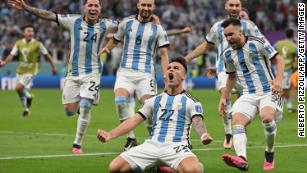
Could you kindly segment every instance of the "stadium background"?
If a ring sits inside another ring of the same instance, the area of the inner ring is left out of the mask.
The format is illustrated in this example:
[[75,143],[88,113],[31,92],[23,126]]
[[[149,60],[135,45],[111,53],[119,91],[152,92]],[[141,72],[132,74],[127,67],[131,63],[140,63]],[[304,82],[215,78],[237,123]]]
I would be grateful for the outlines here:
[[[65,116],[61,103],[61,90],[55,89],[34,89],[35,99],[30,117],[23,119],[20,114],[21,110],[16,92],[10,91],[0,91],[0,173],[33,173],[40,172],[49,173],[100,172],[107,172],[107,165],[121,150],[126,137],[122,137],[107,144],[100,144],[97,140],[95,135],[97,128],[112,129],[118,122],[113,103],[114,97],[112,89],[105,89],[101,90],[102,99],[100,105],[93,110],[93,118],[84,141],[85,156],[76,157],[70,154],[71,141],[74,136],[75,130],[76,116],[71,118]],[[41,72],[38,77],[40,83],[47,86],[41,88],[50,88],[49,83],[54,88],[60,87],[59,79],[64,76],[67,59],[69,36],[68,32],[52,23],[41,20],[30,14],[10,9],[6,6],[5,1],[0,1],[0,57],[6,57],[15,42],[20,36],[22,26],[29,23],[33,24],[36,30],[35,37],[44,43],[56,62],[59,72],[57,76],[51,76],[50,67],[42,59]],[[181,28],[188,26],[193,30],[188,34],[170,37],[171,44],[169,52],[170,57],[183,56],[192,50],[203,41],[205,35],[214,22],[225,16],[223,0],[156,0],[157,9],[155,13],[160,17],[162,23],[166,29]],[[190,91],[203,103],[206,116],[205,120],[211,133],[215,139],[213,143],[206,147],[202,146],[192,129],[192,142],[196,153],[206,168],[207,172],[225,172],[229,173],[238,171],[225,166],[220,159],[221,155],[226,152],[234,153],[234,150],[226,151],[222,149],[223,129],[221,121],[217,114],[217,105],[219,96],[215,90],[194,89]],[[284,38],[283,30],[288,27],[296,29],[297,17],[297,0],[249,0],[244,3],[244,7],[248,9],[250,17],[267,37],[273,45],[277,39]],[[272,172],[287,173],[306,173],[307,167],[304,163],[306,159],[307,147],[307,141],[297,137],[297,114],[286,114],[279,127],[277,139],[276,170]],[[263,150],[264,146],[263,131],[260,121],[256,120],[248,129],[248,155],[251,167],[250,172],[262,172],[261,167],[263,160]],[[135,13],[137,0],[104,0],[103,16],[114,19],[120,19]],[[59,13],[79,13],[83,2],[71,0],[27,0],[32,5]],[[205,79],[206,67],[213,65],[216,54],[214,49],[195,61],[189,67],[191,80],[197,79],[206,80],[210,85],[201,88],[214,88],[214,80]],[[118,46],[108,57],[101,57],[105,60],[104,78],[114,83],[114,76],[120,56],[120,50]],[[13,62],[4,68],[0,68],[0,78],[6,76],[14,77],[17,62]],[[146,137],[145,129],[142,125],[136,132],[140,142]],[[14,79],[7,84],[13,86]],[[49,81],[54,78],[55,83]],[[158,78],[161,73],[158,69]]]

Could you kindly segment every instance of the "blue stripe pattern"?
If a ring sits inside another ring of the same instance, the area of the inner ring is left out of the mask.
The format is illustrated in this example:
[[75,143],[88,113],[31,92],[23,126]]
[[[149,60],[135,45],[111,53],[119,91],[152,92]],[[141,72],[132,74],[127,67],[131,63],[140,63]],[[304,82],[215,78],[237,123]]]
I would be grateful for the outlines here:
[[246,64],[245,58],[244,57],[244,53],[242,48],[241,48],[237,50],[238,57],[238,61],[240,65],[246,82],[248,89],[248,90],[250,94],[255,93],[256,89],[255,91],[255,86],[253,82],[252,77],[248,68]]
[[233,131],[233,135],[245,133],[245,128],[243,127],[236,127],[238,128],[234,128]]
[[252,61],[255,67],[261,83],[262,87],[264,93],[270,92],[271,91],[269,83],[265,73],[265,71],[260,61],[260,57],[257,50],[256,45],[254,43],[250,43],[249,46],[250,52],[254,54],[252,58]]
[[182,139],[183,132],[185,124],[186,116],[186,108],[187,98],[183,96],[181,99],[181,103],[182,107],[179,111],[178,114],[178,119],[177,119],[175,135],[173,138],[173,142],[180,142]]
[[88,34],[87,37],[88,37],[86,42],[86,46],[85,63],[85,73],[88,74],[92,72],[92,57],[93,51],[92,53],[93,43],[94,39],[93,38],[95,33],[94,26],[92,25],[88,25],[87,34]]
[[132,69],[138,70],[139,60],[140,60],[141,48],[143,37],[145,25],[145,23],[139,23],[138,26],[136,37],[134,49],[132,63]]
[[[170,123],[169,119],[162,119],[161,128],[159,133],[158,140],[160,142],[165,142],[165,140],[168,129],[169,121]],[[171,111],[172,109],[172,107],[175,96],[167,96],[167,101],[165,106],[165,110],[167,111]]]
[[[105,35],[106,30],[106,26],[104,22],[100,22],[100,33],[99,40],[97,48],[97,54],[98,54],[100,50],[101,44]],[[102,73],[102,65],[101,61],[100,56],[96,57],[98,58],[99,70],[100,73]]]
[[131,29],[133,24],[133,20],[132,20],[128,22],[127,22],[125,30],[125,35],[126,33],[125,37],[124,46],[123,56],[121,62],[121,67],[126,67],[128,56],[128,50],[130,39],[130,34],[132,29]]
[[151,73],[151,62],[153,53],[154,53],[152,49],[153,44],[155,44],[157,36],[157,25],[153,25],[152,23],[151,28],[151,30],[153,34],[150,36],[147,47],[146,52],[145,70],[146,73]]
[[217,33],[218,31],[219,37],[221,50],[220,54],[218,58],[219,58],[218,63],[217,71],[219,72],[223,72],[224,70],[224,61],[223,52],[224,48],[223,41],[224,36],[223,35],[223,30],[220,23],[219,25],[218,23]]
[[247,23],[246,22],[241,20],[241,24],[243,29],[243,35],[247,36]]
[[153,110],[153,124],[154,122],[153,127],[149,138],[151,139],[153,135],[155,130],[157,127],[157,123],[158,113],[160,105],[160,102],[162,98],[161,94],[160,96],[158,96],[155,98]]
[[74,49],[73,53],[72,68],[72,74],[73,76],[77,76],[79,75],[78,66],[79,53],[80,45],[80,33],[82,20],[83,19],[79,18],[75,21],[74,26]]

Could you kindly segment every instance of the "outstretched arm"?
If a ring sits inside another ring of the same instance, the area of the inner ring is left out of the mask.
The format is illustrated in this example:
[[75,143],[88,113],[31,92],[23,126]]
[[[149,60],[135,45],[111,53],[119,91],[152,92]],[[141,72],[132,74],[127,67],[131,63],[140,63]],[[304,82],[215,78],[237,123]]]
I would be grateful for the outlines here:
[[144,121],[144,119],[140,114],[136,113],[136,114],[119,125],[115,128],[113,129],[109,132],[107,132],[101,129],[98,129],[97,134],[98,139],[102,142],[106,142],[110,140],[118,137],[122,135],[127,133],[136,127],[142,122]]
[[188,62],[192,61],[195,57],[196,58],[201,55],[205,53],[208,49],[212,47],[212,44],[205,42],[201,44],[195,49],[185,57],[185,60]]
[[206,145],[212,142],[213,139],[207,131],[205,124],[203,121],[202,117],[200,116],[194,116],[192,120],[193,123],[196,131],[201,140],[204,145]]
[[0,60],[0,67],[6,66],[5,65],[13,60],[14,56],[10,54],[3,60],[4,61]]
[[188,27],[186,27],[182,29],[174,29],[168,30],[166,31],[168,35],[169,36],[178,35],[183,33],[187,33],[191,31],[191,28],[187,26]]
[[159,49],[160,54],[161,58],[161,63],[163,72],[163,76],[166,76],[167,72],[166,74],[167,70],[167,67],[169,63],[168,49],[167,47],[163,47]]
[[41,18],[49,21],[53,21],[56,22],[56,14],[53,12],[46,10],[36,8],[29,5],[24,2],[24,0],[8,0],[8,5],[13,8],[20,10],[24,10],[29,12]]

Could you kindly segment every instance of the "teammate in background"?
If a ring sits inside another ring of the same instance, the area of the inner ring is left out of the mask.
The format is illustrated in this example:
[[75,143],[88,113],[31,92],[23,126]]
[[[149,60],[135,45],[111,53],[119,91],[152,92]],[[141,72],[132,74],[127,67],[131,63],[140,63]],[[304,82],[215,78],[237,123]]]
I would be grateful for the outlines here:
[[[222,94],[226,85],[227,77],[229,76],[225,73],[224,66],[224,58],[222,54],[225,48],[227,48],[228,44],[224,36],[222,28],[220,24],[228,18],[235,18],[240,20],[242,24],[243,34],[246,36],[256,36],[261,38],[265,38],[260,32],[256,25],[250,20],[240,19],[240,13],[242,9],[241,0],[227,0],[225,4],[225,10],[229,13],[227,18],[217,22],[213,25],[209,33],[207,34],[205,42],[201,44],[194,50],[185,57],[186,61],[189,62],[193,59],[198,57],[203,54],[214,45],[218,48],[218,53],[216,65],[217,75],[218,80],[217,87],[218,91]],[[231,112],[230,114],[231,104],[228,97],[227,100],[226,113],[223,118],[225,133],[224,148],[229,150],[232,146],[232,140],[231,117]]]
[[23,109],[22,115],[25,117],[29,115],[29,109],[31,106],[33,98],[32,94],[30,92],[32,82],[35,75],[39,72],[40,60],[40,53],[42,53],[47,61],[51,66],[52,73],[56,75],[56,67],[52,61],[52,58],[43,44],[39,41],[33,38],[34,36],[34,29],[32,25],[27,25],[23,27],[23,38],[17,41],[14,46],[9,55],[2,62],[0,59],[0,67],[2,67],[14,59],[14,57],[18,57],[19,64],[16,73],[17,80],[16,89],[17,92],[24,110]]
[[250,20],[247,9],[246,8],[242,8],[239,15],[240,19],[243,19]]
[[[219,112],[224,115],[225,113],[226,102],[233,87],[235,86],[237,77],[243,89],[243,94],[234,104],[232,109],[233,138],[233,143],[237,156],[226,154],[222,157],[226,164],[237,168],[244,171],[248,171],[248,166],[246,148],[247,138],[245,128],[254,119],[258,112],[264,128],[266,142],[265,159],[263,166],[263,170],[270,170],[274,169],[274,144],[277,127],[275,120],[281,120],[282,112],[282,97],[279,95],[282,90],[281,83],[282,83],[284,68],[284,63],[283,59],[271,45],[262,38],[250,36],[248,37],[244,36],[240,20],[231,18],[222,23],[221,25],[224,29],[224,34],[230,46],[224,50],[223,54],[225,62],[226,72],[229,74],[226,87],[221,97],[219,105]],[[276,78],[274,78],[271,67],[271,61],[276,64]]]
[[203,144],[208,144],[213,140],[203,123],[203,113],[201,103],[189,94],[184,91],[182,87],[182,83],[186,77],[186,73],[187,69],[185,60],[181,58],[176,58],[171,61],[167,68],[166,76],[167,84],[167,90],[159,95],[150,98],[146,100],[142,108],[133,116],[109,132],[99,129],[98,130],[98,138],[102,143],[118,137],[130,131],[145,120],[149,118],[153,117],[153,127],[152,132],[147,140],[142,144],[122,153],[111,162],[109,166],[109,173],[121,172],[144,171],[147,167],[152,165],[159,160],[165,162],[175,170],[181,173],[199,173],[204,171],[198,159],[191,151],[190,146],[190,129],[192,122]]
[[99,51],[102,47],[106,36],[109,32],[114,32],[117,28],[118,23],[105,19],[99,19],[101,12],[102,4],[102,0],[84,0],[84,16],[81,15],[57,14],[53,12],[33,7],[25,3],[24,0],[9,0],[8,3],[9,6],[20,10],[24,10],[46,20],[56,22],[61,26],[67,29],[70,33],[71,37],[70,50],[70,54],[67,71],[67,75],[64,84],[62,98],[62,102],[67,115],[70,116],[74,115],[80,109],[80,114],[78,118],[76,134],[73,144],[72,151],[75,154],[79,154],[83,153],[81,147],[83,138],[90,121],[92,105],[98,104],[99,100],[100,78],[102,70],[102,64],[98,55]]
[[[139,0],[137,6],[138,10],[138,14],[124,19],[119,25],[118,31],[102,50],[101,52],[105,52],[109,53],[119,42],[124,41],[122,56],[120,66],[118,70],[114,88],[115,96],[115,102],[120,121],[122,122],[128,119],[132,115],[134,114],[134,104],[133,100],[135,94],[142,106],[147,98],[157,93],[157,88],[155,78],[154,61],[154,57],[156,50],[159,50],[164,75],[166,74],[166,70],[169,60],[167,47],[169,46],[169,43],[167,34],[161,25],[152,22],[152,17],[155,6],[154,0]],[[132,147],[137,145],[136,137],[133,131],[129,131],[127,141],[124,147],[124,150],[128,150]],[[149,133],[152,128],[148,125]]]
[[285,33],[287,38],[276,42],[274,46],[277,51],[283,58],[285,62],[285,70],[283,76],[284,76],[282,84],[283,89],[282,93],[282,97],[285,99],[286,103],[287,110],[289,113],[297,111],[296,109],[292,107],[292,101],[290,96],[291,86],[291,76],[292,74],[295,70],[297,62],[297,58],[296,53],[297,46],[295,42],[293,41],[294,39],[294,30],[290,29],[287,29]]

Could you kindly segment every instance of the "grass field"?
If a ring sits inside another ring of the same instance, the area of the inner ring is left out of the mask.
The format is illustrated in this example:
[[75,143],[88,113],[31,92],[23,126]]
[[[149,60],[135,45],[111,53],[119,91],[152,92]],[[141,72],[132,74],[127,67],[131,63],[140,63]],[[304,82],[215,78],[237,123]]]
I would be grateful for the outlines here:
[[[94,108],[92,115],[92,120],[83,143],[83,149],[85,154],[78,156],[71,154],[71,147],[75,132],[77,116],[71,117],[65,116],[61,102],[61,90],[33,90],[35,97],[33,105],[31,109],[31,115],[27,118],[22,118],[21,114],[22,110],[17,95],[14,91],[0,91],[0,173],[106,173],[109,162],[120,153],[125,142],[125,137],[121,137],[106,144],[101,144],[96,138],[96,132],[99,127],[108,130],[114,127],[118,124],[118,119],[115,113],[114,101],[114,96],[112,90],[101,90],[102,98],[99,106]],[[234,150],[225,150],[221,147],[224,134],[221,120],[217,114],[217,104],[220,96],[213,90],[195,90],[191,93],[198,98],[203,104],[205,115],[205,120],[209,131],[212,135],[214,139],[213,143],[207,146],[202,146],[192,128],[192,138],[193,150],[200,159],[208,173],[228,173],[241,172],[238,170],[227,166],[220,160],[222,153],[234,153]],[[297,114],[284,114],[284,119],[279,125],[276,146],[276,169],[271,172],[286,173],[307,173],[307,168],[306,162],[307,156],[307,138],[301,139],[297,137]],[[249,172],[254,173],[262,172],[262,166],[264,155],[264,138],[262,126],[259,119],[255,119],[253,123],[248,127],[248,157],[250,168]],[[146,137],[146,130],[142,124],[136,131],[139,142],[143,141]]]

